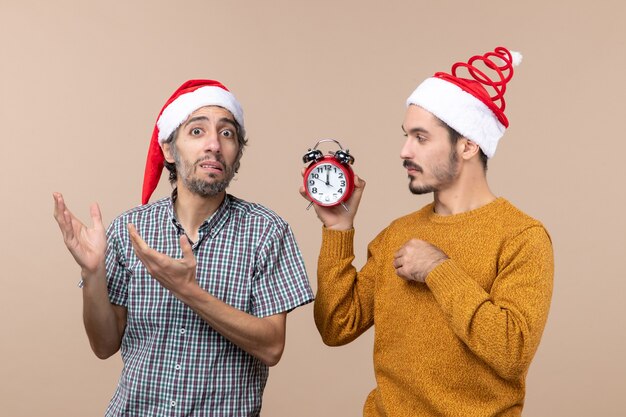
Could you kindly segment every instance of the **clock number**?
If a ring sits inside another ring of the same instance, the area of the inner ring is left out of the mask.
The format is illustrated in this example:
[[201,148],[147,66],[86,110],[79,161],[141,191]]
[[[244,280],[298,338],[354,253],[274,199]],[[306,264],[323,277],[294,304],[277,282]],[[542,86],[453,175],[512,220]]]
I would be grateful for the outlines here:
[[318,193],[318,189],[315,187],[314,186],[311,190],[312,193],[314,194]]
[[309,179],[309,185],[314,185],[315,183],[315,181],[311,179],[310,181]]
[[319,174],[315,173],[313,173],[312,176],[314,179],[319,179]]
[[346,184],[345,180],[342,180],[340,183],[340,184],[343,188]]
[[340,173],[338,177],[341,179],[342,178],[344,178],[344,174],[342,173]]
[[337,191],[337,193],[342,194],[343,194],[343,188],[339,188]]

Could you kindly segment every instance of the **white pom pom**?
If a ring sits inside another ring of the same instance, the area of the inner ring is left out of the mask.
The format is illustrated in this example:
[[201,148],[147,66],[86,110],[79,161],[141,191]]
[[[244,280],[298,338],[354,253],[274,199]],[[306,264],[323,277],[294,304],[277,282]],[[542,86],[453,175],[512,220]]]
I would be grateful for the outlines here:
[[515,66],[519,66],[521,64],[523,57],[521,53],[516,51],[510,51],[510,53],[512,57],[512,64],[515,68]]

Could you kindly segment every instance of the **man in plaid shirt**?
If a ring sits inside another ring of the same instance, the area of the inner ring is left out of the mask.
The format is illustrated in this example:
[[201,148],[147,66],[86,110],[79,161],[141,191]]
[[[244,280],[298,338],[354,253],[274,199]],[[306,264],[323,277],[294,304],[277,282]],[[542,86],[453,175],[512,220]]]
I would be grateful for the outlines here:
[[[54,193],[55,215],[67,247],[81,268],[85,327],[92,349],[99,358],[108,358],[120,349],[124,365],[118,386],[105,416],[258,416],[269,368],[278,362],[284,349],[287,312],[312,300],[313,296],[298,247],[288,223],[262,205],[245,202],[225,192],[238,167],[246,141],[242,110],[235,98],[221,83],[210,80],[190,80],[182,85],[165,104],[155,126],[148,157],[141,206],[131,209],[114,220],[106,232],[96,203],[91,207],[92,227],[86,227],[67,208],[61,194]],[[176,186],[171,196],[146,205],[158,182],[164,164],[170,173],[170,181]]]

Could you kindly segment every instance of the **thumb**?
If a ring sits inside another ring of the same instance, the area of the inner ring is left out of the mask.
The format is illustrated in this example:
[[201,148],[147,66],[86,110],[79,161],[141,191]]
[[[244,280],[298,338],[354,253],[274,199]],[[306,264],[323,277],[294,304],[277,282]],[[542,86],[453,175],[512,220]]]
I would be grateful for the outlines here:
[[362,192],[366,185],[366,181],[357,175],[355,173],[354,178],[355,192],[357,189],[361,192]]
[[104,228],[102,220],[102,216],[101,211],[98,204],[97,203],[93,203],[90,207],[90,213],[92,221],[93,227],[97,229],[102,229]]
[[191,264],[195,264],[196,260],[190,243],[189,240],[185,234],[182,234],[179,239],[184,260],[193,263]]
[[365,187],[366,185],[366,181],[362,179],[362,178],[355,174],[354,177],[354,187],[353,194],[351,199],[356,202],[360,201],[362,195]]

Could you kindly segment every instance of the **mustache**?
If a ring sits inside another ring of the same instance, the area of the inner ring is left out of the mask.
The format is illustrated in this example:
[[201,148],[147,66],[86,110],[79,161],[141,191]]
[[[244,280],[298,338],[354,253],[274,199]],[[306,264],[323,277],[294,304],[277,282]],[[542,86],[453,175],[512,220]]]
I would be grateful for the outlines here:
[[408,160],[404,160],[403,163],[403,167],[407,169],[412,169],[417,171],[421,173],[423,173],[423,169],[418,165]]

